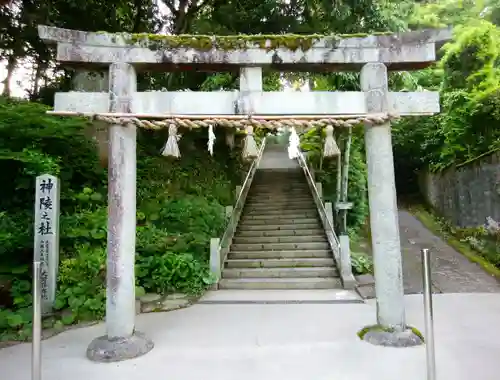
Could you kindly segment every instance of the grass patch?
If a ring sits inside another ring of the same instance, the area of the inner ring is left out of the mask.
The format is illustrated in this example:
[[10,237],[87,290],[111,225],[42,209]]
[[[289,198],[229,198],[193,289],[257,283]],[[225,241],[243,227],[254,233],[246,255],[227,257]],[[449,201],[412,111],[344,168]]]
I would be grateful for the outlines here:
[[[369,332],[386,332],[391,333],[396,332],[396,328],[388,327],[380,325],[372,325],[363,328],[357,333],[358,337],[362,340],[364,340],[365,335]],[[410,326],[406,326],[406,329],[409,329],[425,343],[425,339],[423,335],[417,328]]]
[[427,208],[421,205],[413,205],[407,209],[428,229],[436,235],[442,238],[448,244],[466,257],[470,261],[478,264],[488,273],[500,279],[500,269],[497,263],[492,262],[487,258],[495,258],[500,255],[497,251],[491,248],[474,249],[471,244],[472,239],[478,239],[477,234],[477,229],[460,229],[452,227],[449,222],[444,219],[439,217],[433,212]]
[[353,234],[350,236],[351,254],[351,262],[353,273],[354,275],[373,274],[373,261],[370,242],[367,235],[360,230],[357,234]]

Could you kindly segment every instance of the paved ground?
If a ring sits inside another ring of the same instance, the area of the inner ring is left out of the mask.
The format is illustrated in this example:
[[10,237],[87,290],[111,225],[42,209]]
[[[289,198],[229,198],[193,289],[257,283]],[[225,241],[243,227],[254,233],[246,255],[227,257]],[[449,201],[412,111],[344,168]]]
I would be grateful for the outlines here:
[[296,169],[301,168],[296,160],[290,160],[287,152],[287,148],[276,145],[270,145],[266,147],[259,165],[259,169],[290,169],[294,168]]
[[433,284],[435,292],[450,293],[485,292],[500,292],[500,284],[497,279],[487,273],[478,265],[469,261],[468,259],[448,245],[441,239],[425,228],[419,220],[406,211],[399,211],[399,219],[402,249],[405,292],[409,294],[422,293],[421,258],[420,249],[429,248],[432,255]]
[[[375,307],[371,300],[368,304],[246,305],[196,305],[190,308],[167,313],[146,314],[138,317],[137,327],[155,340],[155,348],[149,354],[134,360],[111,364],[96,364],[85,359],[85,351],[90,339],[105,332],[102,325],[70,331],[43,342],[43,380],[108,380],[114,378],[122,380],[145,380],[164,378],[171,380],[256,380],[310,380],[425,380],[425,347],[399,349],[376,347],[359,340],[356,335],[358,329],[375,321]],[[435,297],[435,320],[438,380],[498,380],[498,353],[500,349],[500,294],[446,294]],[[30,378],[30,344],[24,344],[0,350],[1,379],[25,380]],[[409,323],[423,330],[421,296],[407,296],[407,311]]]

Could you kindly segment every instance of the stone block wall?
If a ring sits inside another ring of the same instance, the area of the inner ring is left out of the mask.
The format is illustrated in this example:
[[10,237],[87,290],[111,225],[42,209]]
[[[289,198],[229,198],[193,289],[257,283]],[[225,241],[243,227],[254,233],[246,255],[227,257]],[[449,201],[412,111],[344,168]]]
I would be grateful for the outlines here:
[[460,227],[476,227],[485,223],[488,216],[500,222],[500,152],[497,151],[455,168],[451,168],[439,173],[421,172],[419,180],[420,190],[430,205],[456,225]]

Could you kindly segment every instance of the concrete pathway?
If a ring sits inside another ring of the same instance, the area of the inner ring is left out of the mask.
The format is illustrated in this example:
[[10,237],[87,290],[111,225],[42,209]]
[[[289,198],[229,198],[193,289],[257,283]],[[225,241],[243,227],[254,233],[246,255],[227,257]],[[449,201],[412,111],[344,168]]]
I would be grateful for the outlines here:
[[[90,339],[104,333],[104,325],[99,325],[66,332],[43,342],[43,380],[107,380],[115,378],[122,380],[146,380],[164,378],[171,380],[277,380],[421,380],[425,379],[425,347],[396,349],[373,346],[359,340],[356,334],[359,329],[375,321],[375,305],[371,300],[368,304],[246,305],[196,305],[190,308],[167,313],[139,315],[136,326],[154,339],[156,347],[147,355],[130,361],[108,364],[94,364],[85,358],[85,351]],[[497,361],[500,350],[500,294],[448,294],[435,297],[435,320],[438,380],[494,380],[498,379]],[[30,378],[30,344],[24,344],[0,350],[1,379],[25,380]],[[408,322],[423,330],[421,296],[406,296]]]
[[270,145],[265,147],[259,166],[259,169],[299,169],[300,167],[297,160],[289,159],[288,155],[287,146],[275,145]]
[[484,271],[479,265],[471,262],[464,256],[455,250],[427,229],[418,219],[405,210],[399,212],[399,220],[401,239],[405,292],[411,294],[422,292],[421,259],[420,249],[429,248],[432,255],[433,282],[434,292],[441,293],[500,292],[500,284],[498,280]]

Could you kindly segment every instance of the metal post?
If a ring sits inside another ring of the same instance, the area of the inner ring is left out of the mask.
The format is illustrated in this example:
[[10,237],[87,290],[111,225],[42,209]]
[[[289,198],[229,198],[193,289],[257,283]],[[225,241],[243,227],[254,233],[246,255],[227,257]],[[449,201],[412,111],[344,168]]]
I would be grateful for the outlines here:
[[32,333],[32,380],[41,380],[41,349],[42,327],[41,292],[40,285],[41,285],[40,278],[40,261],[33,261],[33,310]]
[[421,249],[422,259],[423,285],[424,316],[425,320],[426,342],[427,379],[428,380],[436,380],[436,367],[435,356],[434,333],[433,318],[432,295],[431,269],[429,249]]

